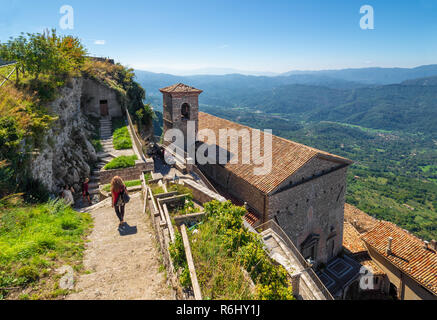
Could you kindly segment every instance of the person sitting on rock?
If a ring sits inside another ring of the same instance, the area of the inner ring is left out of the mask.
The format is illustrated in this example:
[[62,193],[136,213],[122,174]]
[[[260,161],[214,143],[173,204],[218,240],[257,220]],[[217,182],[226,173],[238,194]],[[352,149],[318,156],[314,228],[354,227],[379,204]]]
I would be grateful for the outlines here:
[[67,185],[64,188],[63,193],[63,197],[65,201],[68,205],[74,206],[74,200],[73,193],[75,192],[73,188]]

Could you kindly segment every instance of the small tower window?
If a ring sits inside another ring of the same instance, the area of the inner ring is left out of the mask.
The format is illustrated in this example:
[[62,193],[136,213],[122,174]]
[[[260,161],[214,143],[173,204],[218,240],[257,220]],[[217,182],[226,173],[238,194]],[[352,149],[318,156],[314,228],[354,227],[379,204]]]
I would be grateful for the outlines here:
[[190,120],[190,108],[189,104],[185,103],[184,103],[181,108],[182,121],[183,120]]

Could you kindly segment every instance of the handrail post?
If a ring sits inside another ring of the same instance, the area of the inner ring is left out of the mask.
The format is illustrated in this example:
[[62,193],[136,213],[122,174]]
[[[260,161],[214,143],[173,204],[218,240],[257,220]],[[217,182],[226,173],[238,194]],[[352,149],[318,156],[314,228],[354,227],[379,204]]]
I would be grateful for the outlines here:
[[195,269],[188,237],[185,224],[181,224],[181,230],[182,238],[185,250],[186,257],[190,273],[191,280],[195,298],[197,300],[202,300],[202,296]]

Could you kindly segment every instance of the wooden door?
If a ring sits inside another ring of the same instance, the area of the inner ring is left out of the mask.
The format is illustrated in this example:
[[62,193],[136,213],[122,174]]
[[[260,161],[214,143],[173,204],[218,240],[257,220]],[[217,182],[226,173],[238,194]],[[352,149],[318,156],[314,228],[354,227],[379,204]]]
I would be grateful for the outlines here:
[[104,117],[109,115],[108,102],[107,100],[101,100],[100,103],[100,108],[101,116],[103,116]]

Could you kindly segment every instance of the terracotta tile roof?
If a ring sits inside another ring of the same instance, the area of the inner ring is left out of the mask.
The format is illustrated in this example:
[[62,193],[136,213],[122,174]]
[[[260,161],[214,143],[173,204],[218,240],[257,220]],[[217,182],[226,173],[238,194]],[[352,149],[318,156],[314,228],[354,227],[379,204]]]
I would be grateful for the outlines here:
[[[263,175],[254,175],[254,168],[259,167],[254,160],[258,160],[261,164],[263,159],[259,154],[255,157],[251,156],[251,164],[243,164],[242,157],[243,143],[241,138],[238,139],[239,159],[238,164],[234,164],[228,163],[225,168],[240,178],[252,185],[265,194],[268,194],[276,189],[282,183],[296,172],[303,166],[312,159],[316,157],[321,157],[325,159],[346,164],[352,164],[353,162],[347,159],[337,156],[272,135],[272,169],[270,173]],[[223,119],[201,112],[199,114],[199,131],[205,129],[213,130],[218,140],[220,129],[233,129],[237,130],[248,129],[250,134],[254,129]],[[264,132],[261,132],[260,138],[261,152],[264,153]],[[230,148],[230,138],[228,141],[228,151]],[[202,142],[208,142],[206,137]]]
[[164,88],[160,89],[160,92],[165,93],[197,93],[199,94],[203,92],[203,91],[187,85],[180,83]]
[[345,248],[351,253],[354,254],[362,253],[363,252],[367,252],[367,249],[364,244],[360,237],[360,233],[356,230],[354,226],[352,226],[349,222],[345,222],[344,225],[343,246]]
[[248,212],[244,217],[247,222],[253,227],[258,223],[260,219],[257,216],[257,215],[251,212]]
[[[437,295],[437,255],[435,251],[424,248],[424,242],[413,235],[407,232],[390,222],[381,221],[371,230],[362,236],[363,241],[398,268],[410,276],[423,286],[432,292]],[[387,255],[386,251],[389,237],[393,237],[392,248],[392,254]]]
[[348,222],[344,222],[343,247],[348,250],[354,260],[355,260],[362,265],[371,269],[374,275],[385,275],[382,269],[374,262],[368,254],[367,249],[361,237],[360,233],[356,230],[354,226]]
[[367,254],[360,262],[360,258],[358,257],[354,257],[357,262],[371,270],[372,274],[376,276],[382,276],[387,274],[385,273]]
[[372,229],[378,222],[378,220],[377,220],[366,213],[351,205],[347,204],[345,204],[344,217],[345,221],[346,221],[353,225],[360,233],[364,233]]

